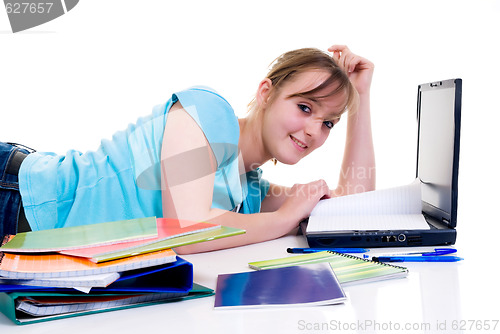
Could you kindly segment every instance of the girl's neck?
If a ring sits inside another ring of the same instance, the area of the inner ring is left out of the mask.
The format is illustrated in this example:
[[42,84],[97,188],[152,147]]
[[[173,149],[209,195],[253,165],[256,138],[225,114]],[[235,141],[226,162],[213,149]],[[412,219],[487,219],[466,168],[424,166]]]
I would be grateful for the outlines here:
[[239,119],[240,134],[239,141],[239,147],[246,173],[259,167],[272,158],[267,152],[261,134],[261,125],[255,114],[250,113],[250,115],[245,118]]

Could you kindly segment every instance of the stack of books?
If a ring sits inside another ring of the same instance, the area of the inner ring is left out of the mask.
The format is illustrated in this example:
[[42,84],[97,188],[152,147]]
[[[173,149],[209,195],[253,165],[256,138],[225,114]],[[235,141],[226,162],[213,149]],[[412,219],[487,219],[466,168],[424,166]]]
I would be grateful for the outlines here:
[[24,324],[115,310],[213,295],[214,291],[193,282],[193,265],[178,256],[171,248],[245,233],[241,230],[207,223],[196,223],[152,217],[23,233],[4,238],[0,251],[0,311],[17,324]]

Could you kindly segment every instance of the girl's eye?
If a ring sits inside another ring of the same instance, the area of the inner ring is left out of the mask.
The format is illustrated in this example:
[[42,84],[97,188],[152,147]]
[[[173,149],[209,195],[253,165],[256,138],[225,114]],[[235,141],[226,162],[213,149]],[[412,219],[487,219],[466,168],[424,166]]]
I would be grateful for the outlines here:
[[298,104],[299,110],[300,108],[303,112],[310,113],[311,111],[311,109],[307,106],[302,104]]
[[324,121],[323,123],[328,129],[332,129],[334,127],[334,123],[331,121]]

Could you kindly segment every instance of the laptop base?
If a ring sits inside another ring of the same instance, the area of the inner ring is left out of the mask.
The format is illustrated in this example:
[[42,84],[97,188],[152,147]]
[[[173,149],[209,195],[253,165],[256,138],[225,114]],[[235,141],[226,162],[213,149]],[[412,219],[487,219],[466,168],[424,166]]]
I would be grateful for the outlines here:
[[340,232],[322,233],[318,235],[304,233],[308,224],[304,222],[301,225],[302,232],[306,237],[309,247],[314,248],[369,248],[392,247],[442,246],[447,245],[453,245],[456,241],[457,234],[455,229],[450,228],[442,229],[419,230],[407,231],[378,231]]

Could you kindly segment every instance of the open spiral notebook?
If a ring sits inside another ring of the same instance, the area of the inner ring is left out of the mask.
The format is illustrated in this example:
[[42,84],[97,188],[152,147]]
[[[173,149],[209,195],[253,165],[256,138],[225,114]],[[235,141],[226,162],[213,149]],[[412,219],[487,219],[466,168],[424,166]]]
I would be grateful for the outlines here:
[[271,260],[257,261],[249,263],[249,267],[253,269],[260,270],[293,266],[298,266],[319,263],[329,263],[339,282],[342,286],[359,283],[365,283],[389,279],[406,277],[409,273],[407,268],[385,263],[377,262],[346,254],[329,251],[297,255]]

